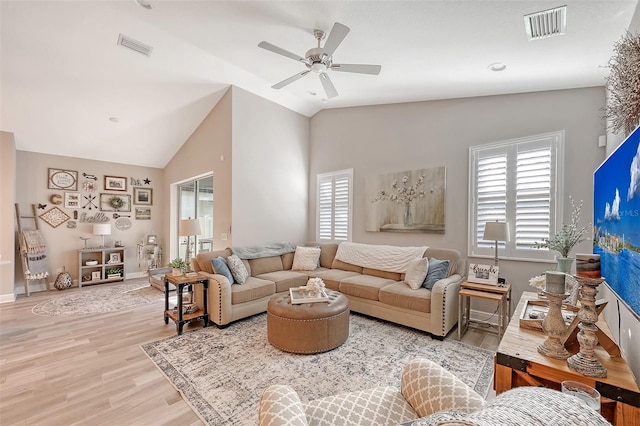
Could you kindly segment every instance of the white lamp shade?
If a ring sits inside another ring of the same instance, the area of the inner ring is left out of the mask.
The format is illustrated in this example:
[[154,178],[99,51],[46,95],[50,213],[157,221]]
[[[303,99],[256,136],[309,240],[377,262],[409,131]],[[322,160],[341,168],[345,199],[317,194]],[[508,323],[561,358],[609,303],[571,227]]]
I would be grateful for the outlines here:
[[494,221],[496,222],[486,222],[484,232],[483,239],[489,241],[509,241],[509,228],[508,223],[504,222]]
[[185,236],[200,235],[201,233],[200,224],[198,219],[183,219],[180,221],[179,232],[179,236]]
[[93,234],[96,235],[110,235],[111,233],[111,224],[109,223],[95,223],[97,224],[93,224]]

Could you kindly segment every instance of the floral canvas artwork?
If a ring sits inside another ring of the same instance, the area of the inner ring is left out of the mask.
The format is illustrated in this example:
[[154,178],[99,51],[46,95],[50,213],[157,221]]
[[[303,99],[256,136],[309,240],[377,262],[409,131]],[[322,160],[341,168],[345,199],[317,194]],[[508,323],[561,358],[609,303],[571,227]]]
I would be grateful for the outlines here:
[[366,231],[381,232],[402,232],[445,233],[445,194],[446,172],[445,167],[437,167],[410,171],[405,171],[372,176],[367,176],[365,185],[366,203]]

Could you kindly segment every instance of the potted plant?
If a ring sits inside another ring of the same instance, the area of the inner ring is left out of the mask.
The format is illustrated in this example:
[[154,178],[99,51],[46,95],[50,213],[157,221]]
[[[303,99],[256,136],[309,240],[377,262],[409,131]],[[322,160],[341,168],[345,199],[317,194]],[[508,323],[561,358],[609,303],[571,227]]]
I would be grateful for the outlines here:
[[172,275],[175,276],[179,276],[183,274],[183,271],[187,269],[187,265],[185,261],[183,259],[179,258],[175,258],[167,265],[172,268],[173,268]]
[[120,278],[121,277],[123,272],[123,268],[119,267],[113,267],[111,268],[107,268],[105,271],[106,274],[108,279],[116,278]]
[[560,231],[550,238],[544,239],[542,243],[536,242],[535,244],[536,248],[547,248],[558,252],[560,256],[556,256],[557,265],[560,272],[570,273],[571,267],[574,259],[568,256],[572,249],[580,242],[585,240],[584,234],[587,229],[587,225],[579,229],[578,226],[582,205],[582,200],[579,206],[576,206],[572,198],[569,196],[572,208],[571,222],[569,224],[563,223]]

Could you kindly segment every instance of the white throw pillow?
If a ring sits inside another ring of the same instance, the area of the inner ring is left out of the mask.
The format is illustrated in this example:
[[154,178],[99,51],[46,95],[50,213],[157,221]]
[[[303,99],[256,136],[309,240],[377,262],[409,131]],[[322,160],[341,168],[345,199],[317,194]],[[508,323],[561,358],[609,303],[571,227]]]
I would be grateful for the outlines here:
[[321,249],[318,247],[311,247],[297,246],[295,251],[293,263],[292,270],[297,271],[312,271],[317,269],[321,252]]
[[248,277],[248,272],[245,266],[240,258],[236,255],[232,255],[227,257],[227,265],[230,270],[233,277],[236,283],[241,284],[245,283]]
[[427,274],[428,270],[428,258],[420,258],[410,262],[407,270],[405,274],[405,281],[413,290],[420,288]]

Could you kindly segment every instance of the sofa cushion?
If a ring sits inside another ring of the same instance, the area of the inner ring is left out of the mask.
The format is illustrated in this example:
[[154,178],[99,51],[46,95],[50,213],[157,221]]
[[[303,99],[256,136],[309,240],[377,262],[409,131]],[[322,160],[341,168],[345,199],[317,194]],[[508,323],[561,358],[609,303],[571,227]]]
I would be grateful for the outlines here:
[[309,277],[314,278],[321,278],[325,284],[326,288],[337,291],[340,291],[340,281],[347,278],[356,276],[360,276],[360,274],[356,272],[350,271],[346,271],[338,269],[326,269],[313,271],[308,272]]
[[281,255],[281,258],[283,266],[283,270],[289,270],[292,268],[294,257],[295,252],[290,252],[292,253],[288,253]]
[[320,247],[321,251],[319,262],[321,267],[327,268],[331,268],[334,259],[337,252],[338,247],[338,243],[320,243],[310,242],[305,245],[310,246]]
[[234,305],[252,301],[275,294],[275,283],[271,281],[249,276],[243,285],[235,285],[231,286],[231,303]]
[[379,300],[378,296],[379,290],[387,285],[391,284],[395,281],[388,279],[366,275],[361,275],[343,279],[340,283],[340,291],[344,294],[367,299],[374,300]]
[[258,275],[256,278],[267,280],[274,282],[276,286],[276,292],[278,293],[286,291],[293,287],[305,286],[308,280],[308,275],[303,273],[288,270],[286,271],[276,271]]
[[297,246],[295,252],[293,264],[291,269],[295,271],[311,271],[317,269],[319,263],[319,259],[321,251],[320,247],[309,247]]
[[369,275],[384,278],[390,279],[396,281],[401,281],[404,279],[403,274],[395,272],[384,271],[380,270],[363,267],[362,275]]
[[200,271],[202,271],[213,274],[215,273],[212,266],[211,260],[220,256],[226,258],[232,254],[228,248],[224,250],[219,250],[208,252],[203,252],[199,253],[196,257],[196,262],[198,266]]
[[257,276],[266,273],[284,270],[281,256],[280,255],[274,256],[247,260],[251,268],[251,276]]
[[402,396],[398,388],[392,386],[388,386],[325,397],[305,403],[305,413],[309,425],[322,426],[377,425],[394,425],[414,419],[418,417],[415,412]]
[[247,279],[249,274],[244,264],[240,258],[236,255],[232,255],[227,258],[227,264],[233,276],[235,282],[239,284],[244,284]]
[[219,274],[225,276],[228,280],[230,284],[234,284],[235,282],[232,274],[227,264],[226,260],[222,256],[218,256],[218,257],[211,260],[213,268],[215,274]]
[[331,266],[332,269],[338,269],[346,271],[352,271],[361,274],[363,273],[363,268],[360,266],[355,265],[343,262],[334,258],[334,259]]
[[447,272],[450,268],[450,260],[441,260],[431,257],[428,262],[428,267],[426,276],[422,285],[425,289],[431,290],[437,281],[447,277]]
[[403,281],[408,285],[411,289],[416,290],[422,286],[424,280],[427,275],[427,271],[429,264],[428,258],[421,258],[410,262]]
[[425,288],[419,288],[415,290],[411,288],[404,282],[396,282],[383,287],[378,294],[378,299],[381,303],[423,313],[431,313],[431,292]]

